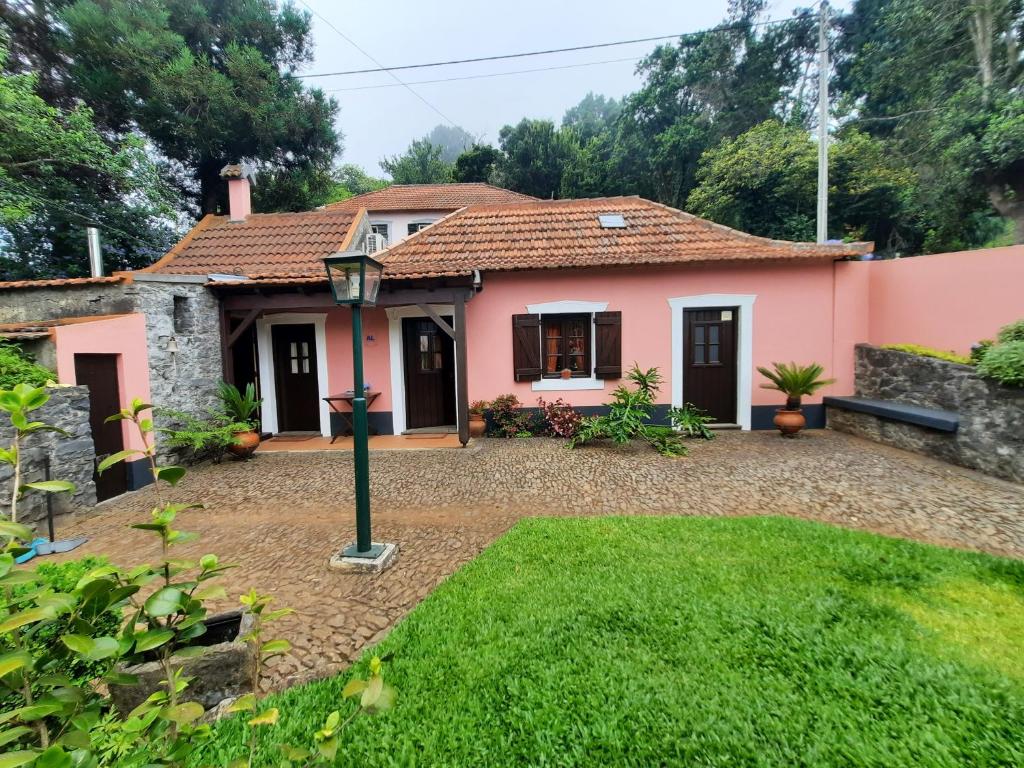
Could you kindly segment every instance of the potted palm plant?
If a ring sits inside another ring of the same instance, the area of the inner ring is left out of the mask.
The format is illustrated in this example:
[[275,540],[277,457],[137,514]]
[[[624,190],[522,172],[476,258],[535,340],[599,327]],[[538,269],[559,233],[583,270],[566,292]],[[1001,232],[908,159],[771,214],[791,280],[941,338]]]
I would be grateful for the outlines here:
[[801,410],[801,397],[807,395],[811,395],[819,389],[834,382],[834,379],[822,379],[823,367],[817,363],[801,366],[794,363],[787,364],[772,362],[773,370],[759,366],[758,371],[770,381],[761,385],[763,388],[776,390],[786,394],[786,403],[784,407],[777,410],[773,422],[784,436],[793,437],[805,427],[806,420]]
[[225,414],[231,422],[247,425],[248,429],[234,432],[235,441],[227,450],[238,458],[246,459],[253,455],[260,442],[260,435],[255,429],[257,422],[256,414],[262,402],[256,395],[255,388],[252,383],[247,384],[243,393],[233,384],[222,382],[218,385],[218,396]]

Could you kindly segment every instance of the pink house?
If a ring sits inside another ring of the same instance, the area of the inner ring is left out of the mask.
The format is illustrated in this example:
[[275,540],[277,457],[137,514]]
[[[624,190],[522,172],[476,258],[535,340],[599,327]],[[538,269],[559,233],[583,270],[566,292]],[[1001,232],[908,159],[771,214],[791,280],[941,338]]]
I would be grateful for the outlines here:
[[[467,403],[511,392],[527,407],[558,396],[585,411],[600,408],[634,361],[643,367],[659,366],[665,378],[662,405],[692,403],[709,412],[717,422],[745,429],[769,427],[779,397],[758,387],[756,367],[777,360],[819,361],[830,370],[843,367],[835,342],[845,332],[836,313],[838,261],[870,254],[871,243],[812,244],[756,238],[637,197],[542,201],[521,197],[492,203],[494,188],[473,184],[486,196],[477,203],[466,189],[462,206],[375,255],[385,264],[385,281],[375,308],[364,312],[365,378],[375,396],[370,408],[370,427],[383,434],[420,430],[465,430]],[[337,433],[345,421],[326,400],[351,388],[351,313],[333,305],[321,259],[334,252],[362,250],[375,243],[373,192],[337,208],[290,214],[250,214],[247,205],[247,179],[231,178],[233,215],[204,218],[173,250],[145,272],[172,277],[203,276],[220,301],[225,376],[238,383],[257,382],[263,398],[264,431]],[[437,208],[439,190],[392,188],[389,206]],[[809,403],[810,425],[824,425],[820,396]],[[833,389],[842,393],[850,383],[841,379]]]

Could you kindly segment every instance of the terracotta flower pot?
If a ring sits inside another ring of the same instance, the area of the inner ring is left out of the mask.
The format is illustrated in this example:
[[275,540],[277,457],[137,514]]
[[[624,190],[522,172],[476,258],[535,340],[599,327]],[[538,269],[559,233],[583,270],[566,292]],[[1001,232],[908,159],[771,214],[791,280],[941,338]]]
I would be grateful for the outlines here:
[[481,437],[484,435],[486,428],[486,423],[483,414],[470,414],[469,421],[469,431],[470,437]]
[[234,435],[238,442],[228,446],[228,451],[233,455],[239,458],[244,459],[251,457],[256,450],[260,443],[260,438],[259,433],[252,431],[239,432]]
[[773,422],[780,431],[784,437],[794,437],[806,426],[806,420],[801,410],[777,409]]

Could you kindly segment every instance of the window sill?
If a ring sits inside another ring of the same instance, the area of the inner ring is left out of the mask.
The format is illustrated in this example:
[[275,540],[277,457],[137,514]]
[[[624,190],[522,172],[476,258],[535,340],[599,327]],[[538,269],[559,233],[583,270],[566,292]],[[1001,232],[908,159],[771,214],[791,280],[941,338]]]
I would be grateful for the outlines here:
[[604,380],[591,377],[586,378],[576,378],[564,379],[558,378],[546,379],[542,379],[532,382],[532,391],[539,392],[548,392],[594,390],[600,390],[604,388]]

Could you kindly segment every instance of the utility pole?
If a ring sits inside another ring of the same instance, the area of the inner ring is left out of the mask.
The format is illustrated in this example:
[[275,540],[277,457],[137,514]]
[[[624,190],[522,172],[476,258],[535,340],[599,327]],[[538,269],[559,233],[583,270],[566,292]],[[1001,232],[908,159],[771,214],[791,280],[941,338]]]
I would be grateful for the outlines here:
[[819,57],[818,144],[817,232],[817,243],[824,243],[828,237],[828,126],[829,114],[828,91],[829,57],[827,31],[829,7],[827,2],[822,1],[819,13],[818,53]]

